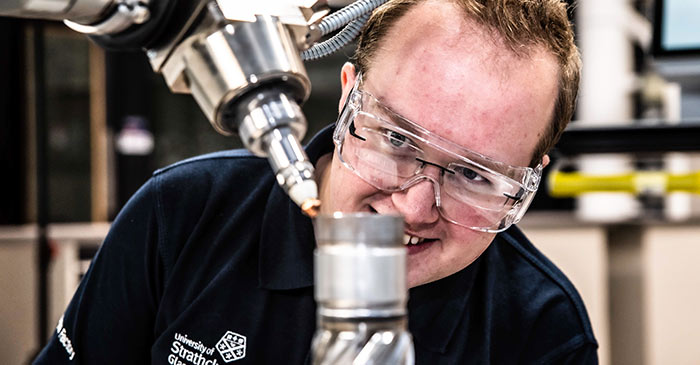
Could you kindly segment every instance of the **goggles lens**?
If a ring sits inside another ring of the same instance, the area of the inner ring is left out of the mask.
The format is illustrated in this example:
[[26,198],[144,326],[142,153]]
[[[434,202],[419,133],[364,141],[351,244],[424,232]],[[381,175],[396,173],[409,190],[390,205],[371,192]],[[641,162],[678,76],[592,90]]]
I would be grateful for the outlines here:
[[[388,109],[369,93],[358,90],[357,85],[349,96],[337,123],[334,139],[341,162],[366,182],[378,189],[389,192],[400,191],[426,179],[434,183],[436,204],[442,216],[450,222],[479,231],[498,232],[506,229],[521,218],[534,195],[541,175],[541,168],[514,167],[490,159],[437,136]],[[429,166],[437,167],[438,174],[427,174],[423,171]]]

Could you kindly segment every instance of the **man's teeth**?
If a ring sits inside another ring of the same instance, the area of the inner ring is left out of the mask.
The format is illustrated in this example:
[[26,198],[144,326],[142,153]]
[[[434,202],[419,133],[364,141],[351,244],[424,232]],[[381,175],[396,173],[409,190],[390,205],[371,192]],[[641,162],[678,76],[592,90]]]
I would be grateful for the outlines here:
[[425,239],[421,238],[404,234],[404,245],[406,245],[410,244],[415,245],[423,242],[424,240]]

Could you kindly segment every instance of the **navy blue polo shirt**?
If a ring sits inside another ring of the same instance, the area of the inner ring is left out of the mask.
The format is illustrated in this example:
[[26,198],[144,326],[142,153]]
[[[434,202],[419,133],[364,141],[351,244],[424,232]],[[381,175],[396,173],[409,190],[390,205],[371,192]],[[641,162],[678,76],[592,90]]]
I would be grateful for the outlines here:
[[[157,171],[120,212],[50,340],[37,359],[40,364],[84,363],[109,364],[295,364],[308,363],[311,339],[316,327],[316,307],[313,298],[313,258],[314,240],[312,224],[277,185],[266,160],[255,157],[244,151],[227,151],[189,159]],[[414,338],[417,364],[597,363],[596,344],[583,303],[570,281],[548,260],[536,250],[515,226],[497,236],[493,243],[473,264],[450,277],[409,290],[409,328]],[[313,162],[333,149],[330,127],[313,138],[306,150]]]

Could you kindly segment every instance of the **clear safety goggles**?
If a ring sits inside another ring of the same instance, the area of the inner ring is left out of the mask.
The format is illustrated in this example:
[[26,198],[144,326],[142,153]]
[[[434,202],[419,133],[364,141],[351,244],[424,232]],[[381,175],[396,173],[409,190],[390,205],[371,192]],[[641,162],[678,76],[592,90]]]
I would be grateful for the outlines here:
[[[534,168],[511,166],[469,150],[432,133],[419,125],[395,113],[369,93],[358,89],[362,79],[360,75],[340,114],[333,137],[337,152],[341,162],[363,180],[378,189],[387,192],[402,191],[424,180],[432,181],[434,188],[436,205],[442,217],[448,221],[464,227],[483,232],[501,232],[521,219],[531,202],[539,185],[542,169],[541,164]],[[424,169],[430,166],[438,173],[427,174]]]

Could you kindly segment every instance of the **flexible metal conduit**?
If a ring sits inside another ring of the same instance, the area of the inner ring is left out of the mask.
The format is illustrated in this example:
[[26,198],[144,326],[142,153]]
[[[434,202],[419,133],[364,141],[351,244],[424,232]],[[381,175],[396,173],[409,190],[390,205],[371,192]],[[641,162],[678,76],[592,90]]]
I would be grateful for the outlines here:
[[325,57],[337,51],[349,43],[359,35],[363,26],[372,14],[368,13],[346,25],[344,29],[326,41],[316,44],[303,52],[301,56],[303,60],[313,60]]
[[361,17],[362,15],[370,13],[375,9],[387,1],[388,0],[358,0],[336,12],[322,19],[322,20],[318,25],[322,35],[326,35],[338,29],[352,21]]
[[388,0],[359,0],[324,18],[317,26],[322,36],[326,35],[345,26],[340,32],[331,38],[323,42],[316,44],[300,54],[303,60],[315,60],[329,55],[337,51],[352,41],[360,32],[362,27],[370,17],[372,11]]

